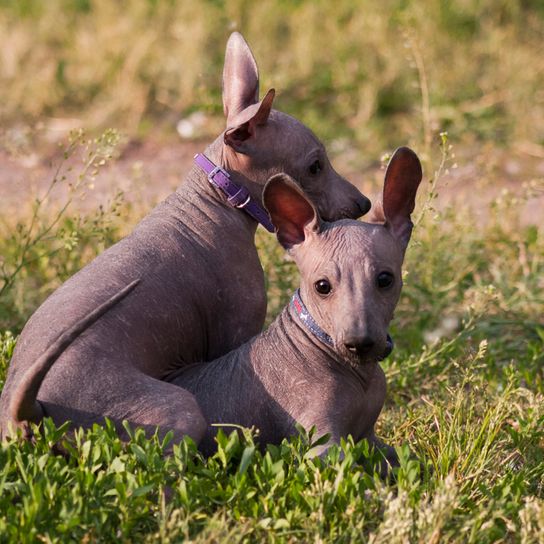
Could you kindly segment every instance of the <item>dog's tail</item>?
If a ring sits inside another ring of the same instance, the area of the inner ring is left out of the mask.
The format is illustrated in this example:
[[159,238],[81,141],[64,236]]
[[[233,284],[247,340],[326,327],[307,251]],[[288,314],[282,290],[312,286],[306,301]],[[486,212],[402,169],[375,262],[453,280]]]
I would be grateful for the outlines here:
[[138,279],[133,281],[73,325],[69,329],[62,333],[23,375],[12,394],[8,407],[8,420],[14,427],[22,430],[24,434],[28,435],[28,422],[39,422],[43,416],[43,411],[37,400],[38,391],[44,378],[55,362],[67,347],[82,333],[110,309],[127,296],[141,281]]

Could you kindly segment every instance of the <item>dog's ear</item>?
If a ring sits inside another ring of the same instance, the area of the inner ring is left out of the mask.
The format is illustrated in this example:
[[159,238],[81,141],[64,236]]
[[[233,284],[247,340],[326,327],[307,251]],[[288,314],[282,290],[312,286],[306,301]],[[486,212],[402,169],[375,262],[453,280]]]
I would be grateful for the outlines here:
[[395,151],[388,165],[385,176],[382,205],[385,224],[399,241],[403,251],[407,248],[413,226],[410,216],[414,209],[417,190],[422,178],[422,171],[421,164],[415,152],[406,147],[401,147]]
[[246,108],[257,103],[259,98],[259,78],[257,65],[255,60],[247,43],[240,33],[234,31],[231,35],[227,43],[223,73],[223,101],[224,113],[227,119],[227,123]]
[[275,90],[271,88],[261,102],[251,105],[237,115],[233,119],[229,117],[229,124],[227,129],[224,134],[224,143],[233,148],[236,152],[247,154],[250,149],[247,141],[255,134],[257,126],[263,125],[267,122],[272,106],[275,94]]
[[290,249],[294,246],[305,241],[310,234],[319,232],[321,227],[321,221],[316,209],[303,193],[291,177],[285,174],[278,174],[269,179],[264,189],[263,196],[263,202],[270,215],[272,222],[276,228],[276,235],[281,245],[286,249]]

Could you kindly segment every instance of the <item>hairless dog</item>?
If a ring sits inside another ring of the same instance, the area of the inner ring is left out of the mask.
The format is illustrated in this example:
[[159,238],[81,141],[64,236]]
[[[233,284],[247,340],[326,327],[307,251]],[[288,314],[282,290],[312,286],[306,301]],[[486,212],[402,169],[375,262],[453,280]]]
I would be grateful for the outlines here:
[[[393,449],[381,443],[374,435],[374,425],[383,406],[386,389],[385,376],[378,362],[391,351],[387,330],[400,295],[402,283],[401,268],[412,228],[411,216],[422,175],[420,161],[409,148],[399,148],[392,158],[386,172],[382,204],[377,206],[370,223],[346,220],[329,223],[321,221],[315,208],[290,179],[281,174],[272,178],[265,188],[264,202],[276,226],[278,240],[292,255],[300,271],[301,285],[288,305],[266,331],[235,350],[212,362],[196,364],[179,370],[173,382],[194,394],[209,424],[238,424],[259,429],[262,443],[277,443],[296,432],[296,422],[308,430],[314,425],[320,434],[330,434],[330,442],[336,442],[350,434],[356,439],[367,438],[370,443],[384,449],[388,460],[394,463],[396,455]],[[217,427],[209,426],[200,447],[206,454],[215,448],[214,436]]]
[[[235,32],[228,41],[223,76],[223,102],[227,128],[197,159],[183,184],[136,226],[132,233],[96,258],[54,292],[30,318],[18,341],[0,401],[0,435],[9,435],[9,428],[20,427],[27,433],[27,423],[50,415],[57,424],[70,420],[76,426],[87,426],[107,416],[122,430],[122,419],[152,432],[156,427],[173,431],[176,440],[187,434],[198,442],[206,433],[206,420],[193,394],[167,381],[176,370],[194,362],[212,360],[242,344],[262,329],[266,307],[265,281],[253,240],[258,220],[272,231],[268,216],[261,207],[263,186],[270,176],[283,171],[296,178],[324,218],[357,217],[369,210],[369,200],[332,169],[323,145],[308,128],[295,119],[272,108],[273,89],[259,102],[259,81],[256,63],[243,37]],[[34,362],[47,360],[69,332],[77,331],[41,384],[37,401],[14,413]],[[79,336],[78,324],[100,306],[103,313]],[[135,287],[119,301],[114,297],[129,285]]]
[[[237,424],[259,428],[262,443],[276,443],[296,432],[296,422],[308,429],[314,425],[320,434],[328,433],[333,443],[350,434],[356,439],[367,438],[370,443],[384,449],[387,461],[395,464],[396,455],[393,449],[381,443],[374,434],[374,425],[383,406],[385,395],[385,376],[378,362],[390,349],[387,331],[400,295],[402,280],[401,268],[412,227],[410,218],[421,177],[421,167],[417,156],[408,148],[400,148],[392,158],[386,173],[382,205],[377,207],[370,224],[345,219],[331,223],[323,222],[315,208],[290,178],[284,174],[273,176],[265,188],[264,201],[276,226],[278,240],[293,255],[301,274],[301,286],[288,305],[266,331],[229,353],[211,362],[194,364],[178,369],[171,377],[172,382],[194,395],[209,424]],[[12,398],[11,410],[21,420],[35,404],[40,383],[65,347],[60,343],[31,367]],[[213,451],[216,428],[208,425],[199,446],[206,455]],[[92,318],[86,317],[87,322],[70,331],[70,339],[80,333]],[[121,305],[129,289],[139,289],[130,285],[115,296]],[[101,306],[100,313],[109,312],[113,303],[109,301]],[[188,414],[181,410],[176,416],[183,422]]]

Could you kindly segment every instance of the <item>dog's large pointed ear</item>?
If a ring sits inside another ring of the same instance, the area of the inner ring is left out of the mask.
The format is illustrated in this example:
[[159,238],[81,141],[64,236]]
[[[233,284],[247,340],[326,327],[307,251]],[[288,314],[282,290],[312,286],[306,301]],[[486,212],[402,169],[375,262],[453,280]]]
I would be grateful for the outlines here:
[[248,140],[255,135],[256,127],[263,125],[267,122],[272,106],[275,94],[275,89],[270,89],[261,102],[252,105],[248,107],[233,118],[229,117],[227,129],[224,134],[224,143],[228,145],[238,152],[247,154],[251,148],[248,144]]
[[257,103],[259,98],[259,78],[257,64],[246,41],[240,33],[234,31],[231,35],[227,43],[223,73],[223,101],[224,113],[227,119],[227,125],[229,119],[234,117],[249,106]]
[[285,174],[279,174],[270,178],[264,189],[263,196],[263,202],[270,215],[272,222],[276,228],[276,236],[281,245],[286,249],[290,249],[294,246],[305,241],[310,234],[319,232],[321,228],[321,220],[316,209],[303,193],[291,177]]
[[422,171],[421,164],[415,152],[406,147],[401,147],[395,151],[388,165],[385,176],[382,204],[386,227],[390,229],[399,242],[404,252],[408,244],[413,226],[411,219],[411,214],[414,210],[416,194],[422,178]]
[[247,141],[254,135],[257,127],[266,123],[270,114],[275,93],[274,89],[269,90],[263,100],[259,103],[259,79],[257,65],[248,45],[240,33],[234,32],[230,37],[227,44],[223,74],[223,103],[224,111],[227,121],[227,129],[224,135],[224,143],[239,153],[247,153],[251,150]]

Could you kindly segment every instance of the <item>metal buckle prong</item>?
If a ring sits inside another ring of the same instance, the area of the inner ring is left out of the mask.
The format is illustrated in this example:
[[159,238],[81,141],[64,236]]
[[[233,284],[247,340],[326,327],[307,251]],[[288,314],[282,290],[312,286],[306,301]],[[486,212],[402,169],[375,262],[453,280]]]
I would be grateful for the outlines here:
[[212,184],[214,180],[215,179],[213,179],[216,174],[220,172],[228,178],[230,178],[230,175],[220,166],[215,166],[213,170],[207,175],[208,179]]

